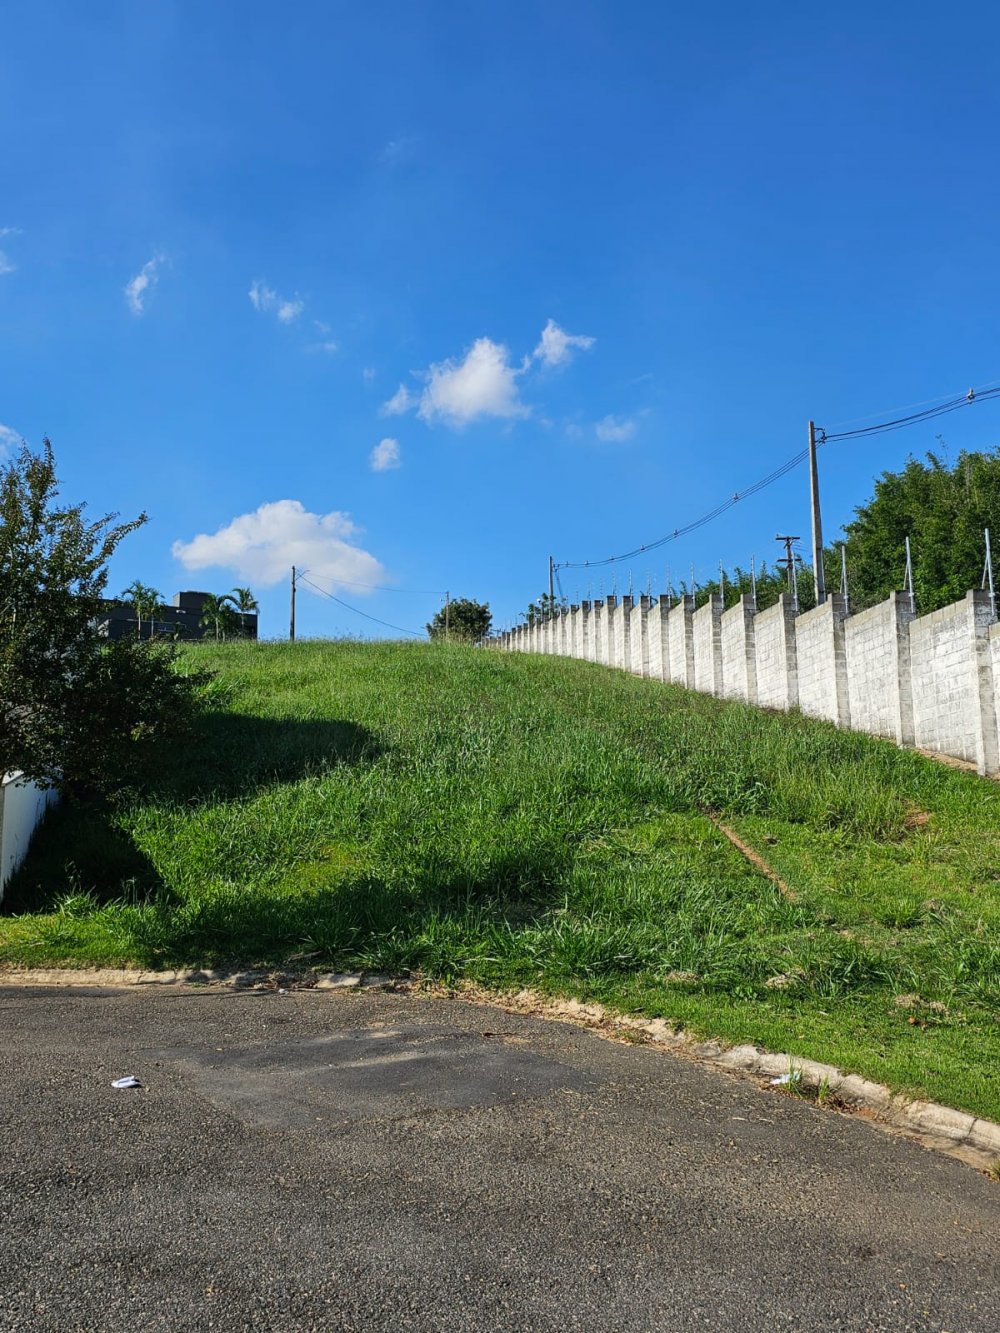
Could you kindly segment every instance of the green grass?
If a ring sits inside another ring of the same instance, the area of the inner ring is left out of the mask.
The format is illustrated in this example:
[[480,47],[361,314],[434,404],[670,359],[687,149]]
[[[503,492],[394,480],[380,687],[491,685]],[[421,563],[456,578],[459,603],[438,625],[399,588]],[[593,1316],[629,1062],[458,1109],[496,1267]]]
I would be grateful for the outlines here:
[[[492,987],[529,986],[672,1019],[698,1032],[823,1059],[910,1092],[1000,1119],[1000,788],[878,741],[804,719],[728,704],[584,663],[432,645],[305,643],[190,647],[185,656],[218,672],[195,742],[167,749],[142,791],[101,810],[63,807],[50,817],[25,868],[10,888],[0,923],[0,960],[9,964],[270,965],[289,963],[467,978]],[[767,859],[798,896],[789,902],[722,837],[701,811],[713,808]]]

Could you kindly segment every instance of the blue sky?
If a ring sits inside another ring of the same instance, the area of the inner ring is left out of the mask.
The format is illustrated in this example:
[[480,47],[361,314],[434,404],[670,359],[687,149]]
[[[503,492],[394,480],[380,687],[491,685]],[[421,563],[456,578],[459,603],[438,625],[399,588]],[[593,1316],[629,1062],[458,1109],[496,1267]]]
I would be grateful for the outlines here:
[[[318,583],[375,618],[420,630],[444,592],[490,601],[501,624],[544,589],[546,560],[600,557],[662,536],[763,475],[803,447],[809,417],[827,428],[1000,381],[996,60],[1000,22],[991,6],[847,5],[820,16],[795,8],[540,0],[496,6],[448,3],[77,3],[37,1],[7,13],[1,54],[0,439],[53,440],[67,498],[151,520],[114,558],[112,592],[139,578],[164,592],[251,584],[262,602],[264,635],[287,632],[287,566],[306,565]],[[808,533],[808,479],[801,469],[697,534],[631,566],[636,585],[712,575],[719,565],[774,558],[776,530]],[[985,403],[926,426],[821,453],[827,536],[870,494],[874,475],[930,448],[990,448],[1000,440],[1000,404]],[[304,587],[299,604],[300,634],[388,632]],[[563,574],[569,596],[612,591],[613,573]]]

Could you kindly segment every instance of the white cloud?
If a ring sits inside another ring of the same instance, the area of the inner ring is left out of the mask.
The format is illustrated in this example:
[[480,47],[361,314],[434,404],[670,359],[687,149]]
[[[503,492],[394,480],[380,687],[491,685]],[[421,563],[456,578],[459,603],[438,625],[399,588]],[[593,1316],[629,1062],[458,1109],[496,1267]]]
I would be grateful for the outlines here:
[[380,410],[381,415],[387,416],[400,415],[405,413],[418,402],[417,397],[411,393],[404,384],[400,384],[395,394],[383,404]]
[[432,365],[428,372],[428,382],[420,397],[418,415],[427,422],[440,419],[455,427],[461,427],[481,416],[505,418],[525,417],[530,411],[519,399],[517,377],[520,372],[510,364],[508,348],[484,336],[475,341],[461,361],[451,359]]
[[380,441],[373,449],[370,456],[370,466],[372,470],[378,472],[396,469],[401,466],[400,447],[397,440],[387,437]]
[[396,166],[410,158],[416,142],[412,136],[403,136],[396,139],[387,141],[379,156],[379,160],[382,165],[391,167]]
[[595,424],[595,431],[597,438],[603,442],[612,442],[617,443],[624,442],[632,438],[637,428],[637,421],[633,418],[623,418],[609,414]]
[[260,280],[254,280],[248,293],[250,301],[256,310],[261,313],[274,313],[279,321],[284,324],[291,324],[301,315],[305,308],[305,302],[297,296],[292,299],[283,298],[273,289]]
[[160,254],[155,254],[125,286],[124,293],[130,311],[137,316],[144,313],[144,303],[150,288],[155,285],[158,279],[158,271],[164,260],[164,256]]
[[[11,260],[5,250],[0,250],[0,276],[16,271],[16,266]],[[0,229],[0,239],[10,236],[15,236],[21,234],[21,229],[16,227],[4,227]]]
[[279,321],[286,324],[294,322],[304,310],[304,302],[300,299],[280,301],[277,311],[277,317]]
[[174,541],[171,554],[190,572],[216,567],[227,569],[251,585],[271,586],[288,577],[292,564],[325,584],[378,582],[384,578],[384,569],[375,557],[350,541],[362,532],[345,512],[335,511],[322,515],[307,511],[300,501],[287,499],[263,504],[254,512],[240,515],[213,534],[200,534],[189,542]]
[[365,367],[362,371],[362,376],[365,383],[370,383],[375,379],[376,372],[374,367]]
[[0,424],[0,459],[2,459],[14,451],[22,442],[22,437],[19,432],[1,423]]
[[532,355],[545,366],[554,367],[566,364],[572,359],[573,349],[586,350],[593,346],[596,340],[592,336],[570,334],[561,328],[555,321],[550,318],[541,334],[539,342]]

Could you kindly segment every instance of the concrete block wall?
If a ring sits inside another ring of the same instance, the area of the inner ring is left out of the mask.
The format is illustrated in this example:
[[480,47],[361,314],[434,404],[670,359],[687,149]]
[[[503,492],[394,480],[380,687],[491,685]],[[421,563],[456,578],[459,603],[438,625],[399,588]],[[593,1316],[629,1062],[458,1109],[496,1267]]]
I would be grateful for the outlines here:
[[794,599],[791,594],[781,594],[777,603],[756,615],[754,626],[754,641],[757,702],[760,706],[787,710],[797,706],[798,696],[796,661],[795,626],[796,611]]
[[633,600],[631,596],[624,596],[620,601],[613,599],[614,604],[609,607],[613,629],[611,637],[611,655],[609,664],[619,669],[631,670],[631,615]]
[[721,697],[723,690],[721,639],[721,620],[725,599],[719,594],[713,594],[703,606],[694,611],[691,622],[692,632],[694,671],[694,689]]
[[649,673],[650,677],[659,680],[669,680],[669,647],[668,628],[669,604],[664,600],[657,599],[651,607],[647,619],[647,634]]
[[909,629],[913,739],[916,746],[949,754],[974,762],[981,773],[998,770],[996,706],[990,636],[994,615],[990,595],[985,591],[970,591],[964,600],[911,622]]
[[630,644],[630,656],[629,669],[634,675],[649,677],[649,653],[648,632],[651,598],[643,594],[632,608],[631,613]]
[[43,789],[24,781],[17,772],[0,776],[0,900],[2,900],[6,884],[25,859],[34,833],[49,806],[56,800],[56,793],[50,789]]
[[982,773],[1000,774],[1000,627],[989,594],[974,590],[958,603],[918,619],[912,613],[909,595],[897,592],[880,605],[852,617],[841,594],[831,594],[823,606],[799,616],[788,593],[774,606],[757,614],[749,596],[725,612],[718,596],[696,611],[690,596],[672,606],[654,599],[609,599],[575,606],[548,622],[522,626],[493,640],[494,645],[512,651],[559,652],[706,692],[784,710],[797,707],[810,716],[969,761]]
[[845,624],[845,642],[851,728],[893,739],[901,744],[913,744],[913,721],[909,651],[909,625],[914,618],[908,593],[894,593],[884,602],[847,620]]
[[741,699],[750,703],[757,703],[757,697],[754,625],[755,617],[754,598],[749,594],[744,594],[736,605],[723,613],[720,623],[720,646],[722,662],[722,692],[725,697]]
[[692,621],[694,612],[694,596],[683,596],[670,610],[668,616],[668,653],[667,666],[669,674],[664,678],[688,688],[694,688],[694,658]]
[[831,593],[824,604],[798,616],[795,626],[798,703],[803,713],[832,721],[844,728],[851,726],[844,628],[847,612],[846,598],[841,593]]

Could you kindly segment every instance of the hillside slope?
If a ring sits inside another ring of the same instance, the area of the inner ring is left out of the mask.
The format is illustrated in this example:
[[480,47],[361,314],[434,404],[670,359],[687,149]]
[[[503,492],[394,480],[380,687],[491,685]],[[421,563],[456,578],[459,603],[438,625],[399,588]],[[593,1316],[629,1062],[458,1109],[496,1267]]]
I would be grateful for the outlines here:
[[[165,755],[143,790],[103,810],[62,810],[49,820],[0,917],[0,962],[304,964],[470,978],[495,987],[529,985],[669,1017],[705,1033],[810,1055],[984,1115],[1000,1117],[995,1071],[1000,1063],[1000,788],[870,738],[792,716],[770,714],[583,663],[446,646],[340,643],[191,646],[185,656],[218,672],[197,738]],[[787,883],[788,896],[729,844],[705,815],[718,811]]]

